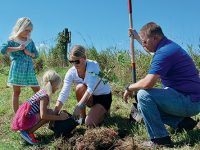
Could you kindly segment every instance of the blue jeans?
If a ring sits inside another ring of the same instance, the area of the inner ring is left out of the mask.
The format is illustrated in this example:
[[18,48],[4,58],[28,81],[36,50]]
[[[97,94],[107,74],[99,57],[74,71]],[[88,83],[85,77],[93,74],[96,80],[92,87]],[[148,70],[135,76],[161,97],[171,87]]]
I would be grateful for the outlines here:
[[177,128],[178,123],[185,117],[188,117],[193,116],[199,113],[200,111],[200,101],[198,102],[192,102],[190,98],[190,96],[186,96],[169,87],[167,87],[163,89],[158,89],[154,88],[145,90],[139,90],[137,94],[138,104],[138,108],[141,113],[142,113],[145,125],[149,135],[150,139],[159,138],[164,137],[169,135],[164,125],[165,123],[173,128]]

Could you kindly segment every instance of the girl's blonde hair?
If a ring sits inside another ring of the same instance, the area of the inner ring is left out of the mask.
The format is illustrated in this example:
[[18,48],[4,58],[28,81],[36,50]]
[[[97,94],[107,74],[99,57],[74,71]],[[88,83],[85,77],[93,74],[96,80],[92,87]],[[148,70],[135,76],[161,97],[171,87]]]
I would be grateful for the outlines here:
[[53,70],[49,70],[45,72],[43,76],[43,79],[42,79],[45,90],[47,90],[47,92],[50,96],[52,93],[52,87],[58,87],[60,86],[62,82],[61,78],[58,73],[57,73]]
[[33,28],[33,25],[30,19],[26,17],[21,17],[23,18],[19,18],[16,23],[14,27],[13,28],[12,32],[9,38],[11,40],[17,39],[16,38],[20,33],[24,31],[29,27]]

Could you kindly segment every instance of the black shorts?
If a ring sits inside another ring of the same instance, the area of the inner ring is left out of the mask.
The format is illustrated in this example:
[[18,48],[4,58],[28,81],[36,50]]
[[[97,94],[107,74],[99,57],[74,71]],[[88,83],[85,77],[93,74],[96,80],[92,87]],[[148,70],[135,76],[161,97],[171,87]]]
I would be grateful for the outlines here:
[[93,105],[97,104],[101,104],[107,111],[110,109],[112,101],[112,95],[110,92],[109,94],[103,95],[93,95]]

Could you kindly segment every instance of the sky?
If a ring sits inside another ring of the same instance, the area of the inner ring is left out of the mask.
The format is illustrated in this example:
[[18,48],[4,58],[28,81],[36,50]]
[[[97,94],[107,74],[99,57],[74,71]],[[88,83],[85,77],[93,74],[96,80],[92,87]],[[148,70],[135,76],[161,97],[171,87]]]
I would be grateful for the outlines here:
[[[0,44],[7,41],[8,38],[17,19],[21,17],[28,17],[32,20],[34,27],[31,36],[37,47],[51,47],[55,46],[55,40],[59,32],[62,32],[66,27],[71,33],[71,42],[69,48],[75,44],[80,44],[86,47],[91,47],[93,46],[99,51],[109,48],[115,47],[118,49],[123,49],[128,50],[129,46],[128,27],[129,29],[128,6],[128,0],[1,0],[0,17]],[[147,23],[152,21],[158,23],[162,28],[164,33],[169,39],[173,40],[186,49],[187,45],[193,45],[193,47],[197,50],[200,43],[200,0],[132,0],[132,8],[133,28],[139,31],[142,26]],[[137,42],[135,42],[135,48],[142,49]]]

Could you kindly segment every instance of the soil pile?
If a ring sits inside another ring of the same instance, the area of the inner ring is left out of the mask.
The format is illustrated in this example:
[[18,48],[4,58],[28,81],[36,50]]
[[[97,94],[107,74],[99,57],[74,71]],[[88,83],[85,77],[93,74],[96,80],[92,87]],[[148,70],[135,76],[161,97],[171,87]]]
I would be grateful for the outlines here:
[[59,146],[62,150],[62,148],[69,150],[135,150],[140,149],[135,143],[133,138],[131,137],[120,138],[117,131],[112,130],[114,129],[109,128],[105,128],[101,127],[102,128],[87,129],[83,134],[83,130],[81,131],[80,129],[74,130],[73,134],[74,135],[69,138],[66,138],[64,144],[63,142],[61,147],[61,145]]

